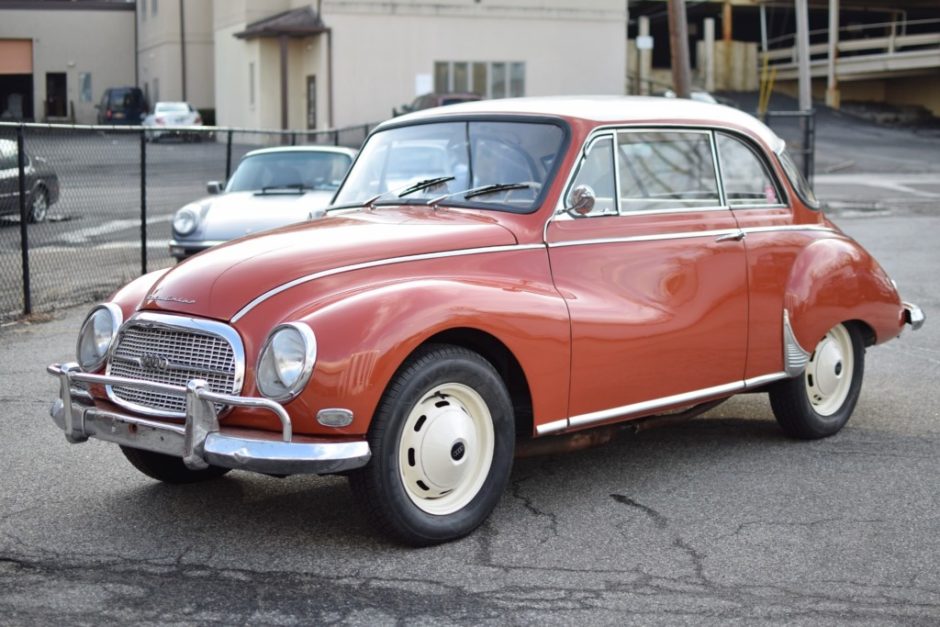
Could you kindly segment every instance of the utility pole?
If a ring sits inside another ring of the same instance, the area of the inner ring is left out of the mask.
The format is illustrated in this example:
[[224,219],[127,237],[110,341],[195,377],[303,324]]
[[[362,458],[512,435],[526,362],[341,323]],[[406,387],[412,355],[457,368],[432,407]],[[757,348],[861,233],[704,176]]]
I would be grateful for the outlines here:
[[798,69],[799,109],[804,111],[812,109],[812,91],[809,57],[808,10],[807,0],[796,0],[796,27],[797,33]]
[[670,36],[671,62],[674,90],[679,98],[689,98],[691,94],[691,83],[685,0],[669,0],[668,7],[668,12]]

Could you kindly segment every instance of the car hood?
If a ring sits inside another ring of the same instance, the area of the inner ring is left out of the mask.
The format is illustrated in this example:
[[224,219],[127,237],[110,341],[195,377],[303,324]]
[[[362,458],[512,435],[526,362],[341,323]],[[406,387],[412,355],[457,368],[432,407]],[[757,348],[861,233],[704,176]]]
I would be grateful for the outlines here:
[[516,243],[515,235],[488,216],[422,208],[381,209],[375,212],[364,210],[292,225],[218,246],[182,262],[161,277],[144,299],[142,308],[225,320],[229,320],[243,307],[262,294],[300,278],[346,266],[406,256],[467,249],[512,245]]
[[196,238],[207,241],[228,240],[305,220],[309,217],[310,212],[327,206],[335,192],[326,190],[314,190],[301,194],[270,194],[262,195],[251,192],[234,192],[211,198],[209,206],[197,232],[180,240],[190,240]]

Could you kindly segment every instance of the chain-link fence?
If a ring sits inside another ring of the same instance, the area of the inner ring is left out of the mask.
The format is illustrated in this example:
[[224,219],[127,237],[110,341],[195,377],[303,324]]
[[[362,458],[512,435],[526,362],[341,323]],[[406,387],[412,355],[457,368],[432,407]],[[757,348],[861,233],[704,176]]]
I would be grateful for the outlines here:
[[206,182],[226,180],[247,151],[266,146],[314,144],[338,145],[359,148],[373,125],[323,131],[271,131],[213,128],[194,129],[181,136],[156,136],[139,127],[74,126],[0,123],[0,321],[102,298],[121,285],[147,271],[163,268],[174,263],[168,249],[172,216],[179,207],[206,195]]

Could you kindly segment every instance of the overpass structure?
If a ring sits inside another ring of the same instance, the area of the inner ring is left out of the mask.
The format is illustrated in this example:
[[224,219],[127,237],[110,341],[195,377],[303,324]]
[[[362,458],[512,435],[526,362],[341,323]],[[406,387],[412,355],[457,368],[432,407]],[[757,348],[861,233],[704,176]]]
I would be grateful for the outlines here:
[[[838,29],[835,44],[836,53],[831,61],[838,81],[866,80],[923,74],[940,68],[940,18],[908,21],[894,21],[874,24],[845,26]],[[769,67],[775,68],[777,80],[792,80],[797,78],[798,53],[794,33],[768,41],[768,49],[765,54]],[[810,44],[810,72],[813,77],[827,77],[830,67],[829,42]],[[810,31],[810,41],[829,36],[832,31],[828,28]]]

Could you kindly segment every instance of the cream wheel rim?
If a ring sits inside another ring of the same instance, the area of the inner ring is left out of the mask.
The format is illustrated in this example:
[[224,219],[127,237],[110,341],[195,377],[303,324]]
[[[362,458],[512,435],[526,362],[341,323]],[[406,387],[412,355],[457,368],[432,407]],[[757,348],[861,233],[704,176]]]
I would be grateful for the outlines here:
[[854,356],[851,336],[843,325],[839,324],[827,333],[820,341],[810,359],[804,375],[804,380],[808,397],[815,411],[822,416],[830,416],[838,412],[848,397],[854,373]]
[[493,459],[495,440],[492,416],[486,403],[476,391],[463,384],[453,382],[439,385],[427,392],[411,410],[405,420],[399,443],[399,464],[401,481],[410,500],[425,513],[436,515],[449,515],[467,506],[480,491],[488,475]]

